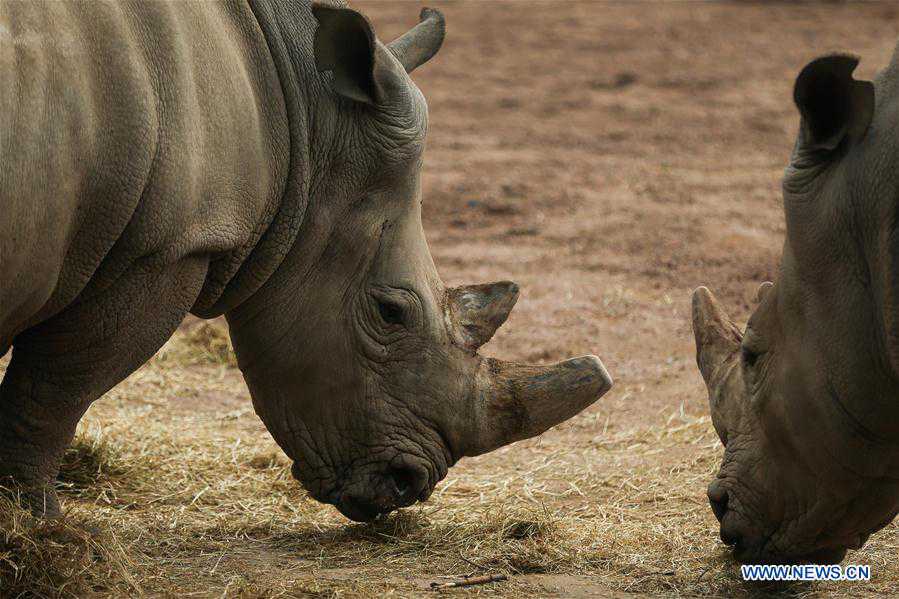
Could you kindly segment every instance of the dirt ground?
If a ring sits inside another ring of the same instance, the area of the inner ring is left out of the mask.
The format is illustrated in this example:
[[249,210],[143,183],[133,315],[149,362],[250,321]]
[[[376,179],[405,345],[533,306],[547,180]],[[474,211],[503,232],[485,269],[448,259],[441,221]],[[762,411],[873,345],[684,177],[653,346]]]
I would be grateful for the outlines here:
[[[617,381],[614,390],[586,412],[540,437],[455,466],[429,501],[371,525],[351,524],[330,507],[314,504],[290,479],[287,464],[253,412],[246,389],[227,356],[219,330],[190,322],[156,358],[91,409],[70,460],[86,460],[97,477],[71,481],[63,499],[71,517],[95,527],[125,566],[114,580],[96,576],[92,589],[99,594],[143,593],[191,596],[417,596],[430,584],[473,573],[505,573],[508,581],[444,593],[506,596],[739,595],[771,591],[744,585],[718,534],[704,491],[722,453],[707,413],[705,390],[695,365],[689,318],[689,292],[701,283],[710,286],[740,319],[747,317],[758,284],[775,276],[784,233],[779,184],[799,121],[790,97],[794,78],[809,59],[829,50],[846,49],[863,57],[857,76],[869,77],[888,62],[897,38],[899,4],[762,4],[433,1],[447,16],[448,38],[437,58],[414,74],[430,105],[430,130],[424,170],[424,221],[435,260],[447,284],[512,279],[523,289],[516,311],[483,352],[507,359],[550,361],[585,353],[599,354]],[[776,590],[792,595],[853,595],[899,591],[899,529],[892,524],[845,560],[873,566],[872,582],[802,585]],[[387,41],[416,22],[419,2],[355,1]]]

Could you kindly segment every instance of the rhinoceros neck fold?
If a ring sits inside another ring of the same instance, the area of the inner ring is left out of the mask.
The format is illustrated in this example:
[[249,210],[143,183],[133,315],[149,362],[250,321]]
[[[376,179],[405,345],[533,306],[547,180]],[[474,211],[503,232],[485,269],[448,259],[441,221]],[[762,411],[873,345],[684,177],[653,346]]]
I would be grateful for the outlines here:
[[[246,255],[239,267],[234,269],[224,284],[219,284],[218,289],[201,297],[193,311],[197,315],[206,318],[217,316],[235,308],[253,295],[276,271],[292,248],[303,223],[309,201],[309,188],[312,177],[310,150],[310,131],[315,93],[314,87],[320,83],[318,75],[315,71],[312,50],[312,39],[315,23],[307,3],[296,4],[277,1],[262,1],[250,0],[249,4],[264,38],[280,84],[282,111],[286,116],[289,144],[287,173],[277,204],[258,223],[254,246]],[[260,101],[276,101],[276,98],[260,98]]]

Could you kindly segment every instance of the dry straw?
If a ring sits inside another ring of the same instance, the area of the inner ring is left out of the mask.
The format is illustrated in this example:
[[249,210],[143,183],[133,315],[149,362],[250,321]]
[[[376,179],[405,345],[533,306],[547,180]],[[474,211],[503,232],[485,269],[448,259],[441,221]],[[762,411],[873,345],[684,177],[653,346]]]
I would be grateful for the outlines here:
[[[706,415],[675,411],[642,427],[618,428],[599,414],[583,415],[541,441],[527,442],[457,465],[426,504],[410,508],[370,524],[352,524],[307,497],[289,475],[289,465],[252,412],[240,375],[220,349],[228,340],[217,324],[180,332],[160,355],[91,409],[65,459],[59,485],[67,517],[55,522],[37,521],[5,498],[0,505],[0,596],[248,596],[382,597],[445,593],[511,596],[629,593],[676,596],[716,595],[731,596],[777,591],[786,595],[884,593],[897,587],[896,526],[874,536],[868,547],[848,557],[850,562],[872,564],[875,579],[864,587],[834,583],[773,588],[745,586],[716,536],[716,526],[701,492],[715,469],[720,450]],[[429,591],[430,585],[470,576],[502,574],[509,580],[469,588]]]

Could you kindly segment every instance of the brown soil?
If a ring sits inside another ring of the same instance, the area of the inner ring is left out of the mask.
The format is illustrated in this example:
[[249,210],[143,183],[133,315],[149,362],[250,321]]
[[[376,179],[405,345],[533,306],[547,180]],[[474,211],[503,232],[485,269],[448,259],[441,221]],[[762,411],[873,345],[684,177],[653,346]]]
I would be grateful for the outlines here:
[[[351,525],[330,508],[315,505],[290,481],[279,453],[256,418],[238,372],[219,358],[220,341],[205,342],[194,330],[180,332],[166,351],[93,408],[83,427],[82,450],[104,446],[127,472],[111,469],[94,488],[72,488],[65,506],[110,534],[128,556],[134,583],[149,593],[348,596],[421,594],[430,582],[474,572],[505,572],[510,580],[455,593],[584,597],[621,594],[728,595],[771,591],[744,586],[720,541],[703,493],[722,453],[707,416],[704,387],[696,369],[689,319],[689,292],[701,283],[713,287],[739,319],[748,315],[758,283],[775,277],[784,232],[779,184],[799,121],[790,99],[793,80],[805,62],[824,52],[843,48],[864,57],[856,76],[871,77],[893,54],[899,5],[886,3],[801,5],[755,4],[436,1],[447,17],[449,37],[437,58],[414,74],[429,103],[431,123],[424,171],[425,225],[435,260],[447,284],[513,279],[523,288],[519,306],[484,352],[508,359],[547,361],[590,352],[601,356],[617,381],[613,391],[583,414],[540,437],[455,466],[429,502],[370,526]],[[873,565],[872,583],[807,585],[778,590],[791,594],[857,594],[898,590],[897,529],[893,524],[845,561]],[[417,2],[366,0],[353,3],[371,18],[382,39],[391,39],[417,21]],[[124,583],[96,584],[97,592],[121,592]]]

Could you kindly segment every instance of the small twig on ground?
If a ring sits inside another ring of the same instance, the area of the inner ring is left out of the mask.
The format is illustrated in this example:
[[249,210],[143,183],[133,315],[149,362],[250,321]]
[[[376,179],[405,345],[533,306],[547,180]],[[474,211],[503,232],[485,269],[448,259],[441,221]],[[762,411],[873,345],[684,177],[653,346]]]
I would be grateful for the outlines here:
[[460,580],[443,583],[433,582],[429,585],[432,590],[437,590],[449,588],[455,588],[466,587],[504,581],[508,579],[505,574],[490,574],[470,577]]
[[[460,559],[482,571],[487,571],[488,567],[479,564],[463,556],[460,548],[458,552]],[[468,575],[464,578],[470,578]]]

